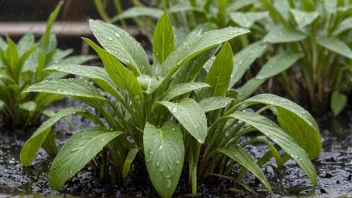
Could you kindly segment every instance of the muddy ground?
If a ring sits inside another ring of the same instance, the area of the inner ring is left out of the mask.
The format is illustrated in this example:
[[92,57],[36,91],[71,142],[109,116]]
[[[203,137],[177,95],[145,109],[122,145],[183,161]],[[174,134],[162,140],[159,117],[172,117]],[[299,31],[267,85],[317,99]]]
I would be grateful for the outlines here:
[[[56,196],[99,197],[103,196],[108,197],[155,196],[156,192],[149,181],[141,183],[140,179],[136,178],[130,182],[128,189],[126,190],[121,186],[103,184],[93,177],[93,173],[88,169],[83,170],[65,184],[64,188],[60,192],[50,190],[48,183],[48,173],[53,158],[49,156],[41,149],[32,166],[23,168],[19,161],[19,153],[24,143],[35,129],[33,128],[26,131],[16,130],[2,130],[0,141],[0,197],[25,197]],[[284,169],[276,177],[271,168],[267,168],[266,174],[274,190],[277,194],[273,197],[288,196],[298,196],[337,197],[352,197],[352,112],[347,112],[334,121],[331,116],[326,115],[317,119],[321,130],[323,141],[323,149],[320,158],[313,162],[316,168],[319,177],[317,186],[313,188],[308,180],[293,160],[287,162]],[[200,183],[198,189],[198,196],[203,197],[211,197],[215,196],[226,197],[240,196],[226,190],[233,185],[227,181],[219,180],[215,178],[209,178],[206,182]],[[62,145],[66,139],[72,135],[72,132],[91,125],[89,121],[76,116],[72,116],[72,121],[73,125],[69,128],[66,120],[62,120],[53,128],[57,133],[57,144]],[[245,179],[247,183],[264,197],[269,196],[263,188],[261,184],[251,175],[247,175]],[[264,154],[267,150],[264,146],[257,145],[245,147],[253,156],[258,157]],[[178,197],[190,196],[190,190],[186,184],[186,180],[182,179],[176,193]],[[51,108],[56,111],[66,106],[82,106],[82,104],[69,99],[67,99],[56,104]]]

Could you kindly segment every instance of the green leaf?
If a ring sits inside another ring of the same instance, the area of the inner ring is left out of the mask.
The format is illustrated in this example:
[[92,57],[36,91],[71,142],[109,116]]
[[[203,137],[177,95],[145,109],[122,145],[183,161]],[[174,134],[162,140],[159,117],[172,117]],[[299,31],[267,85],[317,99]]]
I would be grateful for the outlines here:
[[117,21],[122,19],[133,18],[146,17],[144,16],[151,17],[157,19],[159,19],[163,14],[163,10],[155,8],[145,7],[133,7],[128,9],[127,9],[119,15],[116,16],[111,19],[112,24],[113,23]]
[[108,75],[105,70],[106,69],[96,66],[87,66],[71,64],[60,64],[56,65],[56,64],[45,69],[45,71],[59,71],[72,74],[81,76],[86,77],[91,79],[104,90],[110,93],[116,97],[119,95],[117,88],[114,83]]
[[107,144],[113,139],[117,137],[122,134],[122,132],[112,131],[114,132],[109,131],[105,128],[101,127],[91,127],[82,130],[74,134],[63,146],[60,150],[53,163],[50,170],[49,176],[49,180],[51,188],[58,190],[63,186],[66,181],[72,177],[98,154],[104,147]]
[[233,145],[228,148],[221,148],[217,150],[240,164],[246,168],[256,176],[263,184],[266,189],[272,194],[273,194],[273,192],[268,181],[267,180],[264,174],[261,170],[260,168],[252,158],[244,149],[237,145]]
[[152,94],[159,86],[161,82],[161,80],[160,79],[156,77],[152,77],[148,75],[142,75],[137,77],[138,81],[143,89],[147,94]]
[[145,157],[147,168],[149,175],[154,187],[158,192],[160,196],[165,197],[172,197],[173,194],[176,188],[181,174],[184,161],[184,155],[185,151],[181,129],[174,122],[168,121],[159,129],[152,125],[147,122],[144,131],[143,139],[144,145]]
[[240,27],[249,28],[257,21],[259,21],[268,17],[269,17],[269,15],[267,11],[263,11],[259,12],[245,12],[247,13],[239,12],[231,12],[230,15],[231,20],[239,25]]
[[270,94],[260,94],[244,101],[244,103],[249,104],[258,104],[258,103],[275,106],[278,110],[278,119],[280,123],[281,128],[291,136],[308,154],[310,158],[318,158],[321,150],[322,145],[319,128],[314,119],[308,112],[298,105],[284,98]]
[[148,57],[146,53],[140,44],[131,36],[128,33],[114,25],[103,22],[99,20],[90,20],[89,22],[91,30],[98,41],[107,51],[119,60],[130,67],[133,71],[139,75],[140,73],[145,74],[151,74],[151,69],[149,64]]
[[341,112],[347,104],[347,96],[338,92],[339,91],[334,91],[332,94],[331,99],[330,106],[333,113],[335,117],[341,113]]
[[259,58],[267,49],[269,44],[259,41],[254,43],[243,49],[234,56],[234,66],[231,77],[230,83],[228,88],[232,88],[242,77],[244,74],[257,58]]
[[268,32],[268,34],[264,37],[263,41],[265,42],[274,43],[285,43],[301,41],[307,38],[307,35],[302,32],[299,31],[285,26],[279,26]]
[[30,47],[31,48],[35,45],[35,41],[34,34],[30,31],[28,31],[19,41],[17,44],[17,47],[19,55],[22,56],[26,50],[27,51]]
[[8,65],[11,69],[13,73],[18,73],[17,70],[18,72],[17,64],[19,60],[19,55],[17,50],[16,45],[8,36],[7,39],[8,46],[7,50],[5,52],[4,56],[6,60],[9,65]]
[[336,36],[346,31],[347,30],[352,29],[352,17],[347,17],[349,18],[344,19],[338,26],[333,33],[334,36]]
[[88,39],[84,39],[98,54],[102,60],[107,73],[114,82],[119,88],[126,89],[132,94],[135,96],[141,95],[142,91],[142,90],[139,83],[137,79],[133,74],[132,72],[119,62],[116,58],[106,51],[95,44],[95,43]]
[[88,82],[83,80],[84,79],[76,79],[72,78],[70,79],[62,79],[47,81],[43,81],[39,83],[33,85],[27,88],[24,92],[41,92],[57,94],[72,96],[75,96],[89,98],[93,98],[102,100],[106,100],[105,99],[98,90],[98,89]]
[[236,112],[232,114],[231,113],[231,117],[235,118],[248,124],[252,126],[257,129],[269,138],[276,143],[289,155],[294,159],[306,174],[314,186],[316,185],[317,179],[316,173],[315,169],[308,156],[304,149],[303,149],[285,132],[276,124],[272,121],[265,117],[256,113],[250,112]]
[[57,153],[57,149],[55,140],[55,136],[54,135],[52,131],[51,133],[51,127],[46,130],[50,130],[49,131],[42,145],[42,148],[50,155],[55,155]]
[[174,31],[172,25],[172,24],[166,11],[165,11],[161,18],[159,20],[154,31],[153,44],[153,52],[154,56],[159,63],[162,64],[169,55],[175,50]]
[[184,43],[179,47],[174,52],[170,54],[162,65],[161,76],[166,76],[167,73],[170,76],[176,72],[183,64],[195,57],[201,53],[209,49],[213,48],[226,41],[243,34],[249,33],[249,30],[241,28],[228,27],[222,29],[209,31],[202,34],[198,34],[193,38]]
[[188,98],[183,98],[179,103],[175,103],[166,101],[163,101],[155,103],[153,109],[158,105],[162,105],[167,108],[180,123],[198,142],[202,143],[204,142],[207,135],[207,122],[204,110],[200,107],[198,103],[192,99]]
[[295,9],[290,9],[290,11],[292,14],[299,28],[302,28],[308,25],[309,25],[315,20],[319,17],[319,12],[308,12]]
[[5,51],[8,47],[7,43],[0,37],[0,50]]
[[130,149],[124,163],[123,170],[123,176],[122,174],[124,182],[126,182],[127,177],[131,167],[131,165],[135,158],[139,150],[136,148],[132,148],[134,149]]
[[284,54],[279,54],[272,57],[269,60],[261,69],[257,75],[256,78],[261,79],[266,79],[274,76],[286,70],[290,67],[301,58],[303,57],[303,53],[282,53]]
[[212,88],[213,92],[213,96],[226,96],[226,94],[229,84],[233,67],[234,62],[232,49],[229,43],[226,42],[223,46],[219,53],[217,55],[206,77],[205,82],[209,84]]
[[71,56],[62,60],[55,64],[82,64],[92,60],[97,59],[97,57],[92,55],[80,55],[76,56]]
[[25,110],[28,111],[32,112],[36,110],[37,107],[35,102],[33,101],[29,101],[24,103],[23,103],[19,105],[20,108]]
[[196,82],[191,82],[189,83],[182,83],[178,84],[171,88],[163,95],[161,97],[162,100],[168,101],[178,96],[182,95],[191,91],[207,87],[211,87],[206,83]]
[[332,51],[349,58],[352,59],[352,51],[346,43],[342,41],[337,38],[333,37],[321,37],[317,39],[317,43],[322,46]]
[[238,101],[242,101],[250,96],[258,89],[261,84],[265,82],[266,79],[259,79],[255,77],[247,81],[243,86],[238,89]]
[[22,164],[22,165],[27,166],[32,162],[36,155],[36,154],[43,143],[47,136],[50,131],[51,126],[55,124],[58,120],[71,114],[79,113],[80,112],[84,113],[87,110],[76,108],[66,108],[68,109],[61,110],[48,120],[43,123],[33,134],[30,138],[24,145],[21,151],[20,156],[20,160]]
[[214,97],[206,98],[200,101],[199,104],[201,106],[205,113],[219,109],[226,107],[227,105],[231,103],[232,99],[227,97],[218,96]]

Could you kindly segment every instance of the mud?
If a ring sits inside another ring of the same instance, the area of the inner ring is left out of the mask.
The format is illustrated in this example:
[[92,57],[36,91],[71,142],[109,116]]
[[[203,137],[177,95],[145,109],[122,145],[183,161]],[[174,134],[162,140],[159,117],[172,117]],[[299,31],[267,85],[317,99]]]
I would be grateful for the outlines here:
[[[48,183],[48,174],[53,157],[49,156],[41,149],[31,166],[23,168],[19,161],[19,153],[24,143],[35,129],[35,126],[25,131],[17,130],[2,130],[0,141],[0,197],[39,197],[43,196],[48,197],[53,196],[57,197],[66,196],[84,197],[88,196],[93,197],[136,197],[153,196],[157,195],[146,175],[137,173],[131,180],[127,190],[119,185],[114,185],[104,184],[100,182],[95,178],[93,173],[87,168],[68,181],[60,192],[51,190]],[[293,160],[288,161],[283,169],[276,175],[270,167],[265,168],[265,173],[269,180],[275,193],[273,197],[288,196],[345,197],[352,197],[352,112],[348,112],[334,120],[328,115],[317,119],[322,132],[323,142],[323,148],[320,158],[313,162],[316,168],[318,176],[318,184],[314,189],[311,184],[304,174]],[[222,180],[213,177],[207,179],[198,185],[198,197],[209,197],[218,196],[222,197],[247,196],[251,196],[250,194],[244,195],[239,195],[228,191],[229,188],[234,186],[228,181]],[[92,125],[92,123],[85,119],[78,116],[73,116],[71,120],[73,124],[69,127],[69,119],[64,119],[55,125],[54,129],[57,133],[57,144],[62,145],[66,139],[70,137],[74,131]],[[262,185],[252,175],[247,174],[244,181],[264,197],[268,196]],[[177,197],[193,197],[187,184],[187,180],[181,179],[180,184],[175,193]],[[56,103],[51,109],[57,111],[67,106],[90,108],[80,103],[67,98],[63,102]],[[247,146],[246,149],[256,158],[262,156],[267,150],[265,146],[259,145]]]

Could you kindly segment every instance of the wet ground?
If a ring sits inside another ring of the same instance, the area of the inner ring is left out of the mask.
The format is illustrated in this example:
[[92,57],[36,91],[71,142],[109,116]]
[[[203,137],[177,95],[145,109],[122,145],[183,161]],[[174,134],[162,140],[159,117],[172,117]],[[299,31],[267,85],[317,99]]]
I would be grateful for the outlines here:
[[[127,190],[120,186],[103,184],[93,177],[93,173],[88,169],[83,170],[66,183],[62,191],[52,191],[48,185],[48,172],[51,164],[52,158],[46,154],[43,150],[40,150],[35,160],[31,166],[23,168],[19,161],[19,153],[24,143],[35,129],[35,127],[24,132],[19,130],[2,130],[0,141],[0,198],[7,197],[37,197],[44,196],[48,197],[69,196],[113,197],[152,196],[156,195],[155,191],[145,175],[145,179],[137,178],[133,178]],[[271,168],[267,168],[266,174],[274,190],[278,194],[273,197],[288,196],[305,196],[328,197],[352,197],[352,112],[346,112],[338,119],[334,120],[328,115],[317,119],[321,129],[323,140],[323,149],[320,158],[314,162],[319,177],[317,186],[313,189],[304,174],[298,167],[295,162],[291,160],[286,163],[284,168],[276,177]],[[198,195],[201,197],[211,197],[215,196],[226,197],[232,197],[237,195],[226,190],[232,185],[227,181],[221,181],[214,178],[210,178],[204,183],[200,183],[198,189]],[[62,120],[53,128],[57,133],[57,144],[62,145],[64,140],[71,136],[73,131],[92,125],[89,121],[73,115],[71,128],[68,125],[68,120]],[[268,195],[264,188],[251,175],[247,175],[245,179],[247,183],[264,197]],[[263,155],[267,150],[264,146],[257,145],[245,147],[253,156],[257,157]],[[185,180],[181,180],[176,194],[180,197],[190,196],[188,187]],[[82,104],[69,100],[54,105],[52,109],[56,111],[64,106],[82,106]],[[141,180],[146,182],[140,183]]]

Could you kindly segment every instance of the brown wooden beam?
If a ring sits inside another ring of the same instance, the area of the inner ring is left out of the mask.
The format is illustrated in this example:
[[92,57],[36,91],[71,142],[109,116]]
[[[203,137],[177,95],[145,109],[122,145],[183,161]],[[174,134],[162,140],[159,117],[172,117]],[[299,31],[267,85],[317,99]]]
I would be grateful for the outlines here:
[[[36,36],[40,36],[44,34],[46,26],[46,22],[0,22],[0,36],[6,36],[4,35],[15,36],[22,36],[29,31],[32,31]],[[88,22],[54,22],[53,28],[57,37],[70,36],[88,36],[92,35]],[[140,34],[139,30],[135,27],[129,27],[125,30],[132,36],[136,36]]]

